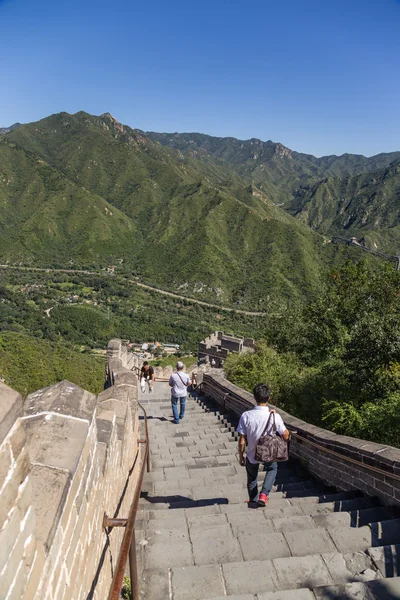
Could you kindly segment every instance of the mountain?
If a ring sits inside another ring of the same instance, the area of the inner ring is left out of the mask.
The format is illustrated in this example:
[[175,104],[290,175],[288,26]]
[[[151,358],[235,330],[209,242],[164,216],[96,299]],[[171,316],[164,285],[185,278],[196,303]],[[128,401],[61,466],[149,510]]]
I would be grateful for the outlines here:
[[298,187],[315,183],[327,177],[345,177],[353,174],[368,173],[387,166],[396,159],[400,161],[400,152],[381,154],[368,158],[361,155],[345,154],[341,156],[328,156],[317,158],[311,155],[296,152],[278,143],[256,139],[244,140],[216,137],[195,133],[170,134],[149,132],[147,136],[163,145],[176,150],[179,155],[188,159],[191,164],[201,164],[203,168],[210,164],[216,164],[219,168],[231,170],[238,174],[245,183],[254,184],[267,194],[271,201],[290,208],[293,196]]
[[[99,117],[80,112],[74,115],[59,113],[35,123],[24,125],[0,137],[0,201],[3,208],[0,219],[0,259],[48,265],[69,263],[104,266],[117,261],[123,262],[126,272],[132,271],[154,285],[224,302],[252,306],[267,307],[272,298],[309,296],[319,289],[322,274],[330,264],[348,252],[325,244],[325,239],[276,205],[264,191],[226,163],[222,165],[211,157],[205,163],[190,159],[139,131],[123,125],[107,113]],[[270,148],[272,160],[282,160],[281,152]]]
[[17,122],[12,125],[8,127],[5,127],[1,128],[0,126],[0,135],[3,134],[9,133],[9,132],[14,130],[21,126],[21,124]]
[[341,178],[337,177],[327,178],[315,184],[300,188],[295,194],[289,210],[310,227],[325,235],[345,235],[349,237],[354,236],[362,239],[367,246],[385,251],[398,253],[400,245],[400,160],[395,160],[385,168],[379,169],[371,173],[364,173]]
[[53,264],[54,262],[66,265],[71,258],[91,261],[99,254],[105,258],[127,250],[135,250],[138,243],[135,234],[135,224],[123,213],[98,195],[72,181],[38,156],[16,144],[8,137],[0,137],[0,243],[0,255],[3,261],[17,261]]

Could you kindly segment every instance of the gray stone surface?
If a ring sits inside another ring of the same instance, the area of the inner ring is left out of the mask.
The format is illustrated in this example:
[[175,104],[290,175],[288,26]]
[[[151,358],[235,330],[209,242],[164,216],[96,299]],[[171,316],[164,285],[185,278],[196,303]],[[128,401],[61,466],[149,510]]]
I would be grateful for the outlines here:
[[224,596],[224,587],[219,565],[203,565],[205,566],[185,567],[179,568],[173,567],[171,573],[172,590],[174,600],[198,600],[210,596]]
[[257,595],[257,600],[315,600],[314,594],[308,589],[298,589],[296,590],[289,590],[270,593],[263,593]]
[[324,586],[315,588],[313,591],[317,600],[373,600],[374,596],[371,595],[366,585],[361,582],[354,582],[348,584],[342,585]]
[[169,598],[169,575],[167,569],[161,569],[157,570],[147,570],[143,571],[139,584],[140,597],[144,598],[148,598],[152,600],[165,600]]
[[249,561],[241,563],[229,563],[222,566],[223,575],[226,583],[227,595],[243,594],[250,593],[254,594],[266,591],[274,591],[278,589],[276,573],[271,561],[258,561]]
[[246,594],[247,595],[237,595],[231,596],[233,595],[227,596],[219,596],[217,597],[215,596],[207,598],[200,600],[227,600],[228,597],[228,600],[255,600],[255,596]]
[[239,535],[239,540],[243,555],[245,561],[258,560],[269,560],[276,558],[289,557],[291,553],[288,545],[282,533],[272,533],[264,534],[260,533],[256,534],[252,533],[252,534]]
[[144,551],[144,564],[147,569],[161,569],[170,567],[172,562],[176,567],[180,566],[193,565],[191,546],[189,541],[175,541],[168,543],[156,543],[153,545],[146,545]]
[[318,586],[331,584],[332,582],[329,572],[322,558],[314,555],[314,556],[297,557],[276,559],[273,562],[278,577],[279,587],[282,590],[306,587],[310,588]]
[[313,516],[313,520],[316,526],[316,527],[325,529],[329,528],[344,527],[350,527],[352,522],[352,518],[350,513],[344,512],[339,512],[337,513],[332,513],[316,515]]
[[37,537],[45,546],[48,550],[54,536],[70,484],[70,472],[39,465],[33,465],[30,472],[30,476],[32,484],[32,504],[34,508],[36,516],[36,533]]
[[27,448],[32,462],[67,470],[72,474],[75,472],[83,448],[87,437],[89,425],[87,421],[79,420],[70,418],[60,415],[53,414],[51,415],[42,415],[24,420],[26,428],[27,438]]
[[361,528],[349,528],[345,527],[335,528],[328,528],[328,531],[336,547],[340,553],[353,552],[366,549],[373,545],[372,540],[372,534],[369,527],[366,526]]
[[25,415],[33,415],[42,412],[53,412],[91,421],[96,403],[96,396],[68,381],[63,381],[54,385],[35,392],[27,397],[24,406],[24,411]]
[[316,554],[321,554],[325,552],[334,552],[336,549],[327,531],[323,529],[312,529],[310,530],[304,530],[300,532],[292,531],[284,532],[284,536],[293,556],[306,556]]
[[230,527],[227,523],[222,525],[216,525],[211,528],[196,528],[191,530],[191,540],[193,548],[194,560],[197,565],[222,563],[242,560],[242,555],[238,541],[233,535]]
[[303,516],[293,516],[295,517],[279,518],[275,518],[273,521],[274,528],[278,531],[288,532],[293,531],[299,531],[304,529],[309,530],[315,529],[316,525],[311,517]]

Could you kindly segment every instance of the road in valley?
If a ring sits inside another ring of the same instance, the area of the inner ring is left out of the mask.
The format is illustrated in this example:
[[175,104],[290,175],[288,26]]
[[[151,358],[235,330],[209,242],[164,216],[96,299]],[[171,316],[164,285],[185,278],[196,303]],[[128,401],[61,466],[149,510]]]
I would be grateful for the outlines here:
[[0,269],[9,269],[23,271],[33,271],[49,273],[63,273],[74,274],[93,275],[103,277],[110,277],[119,278],[126,282],[151,291],[164,295],[196,304],[215,309],[219,311],[232,312],[249,316],[256,316],[265,317],[267,313],[258,311],[250,311],[217,305],[196,299],[184,296],[164,290],[118,275],[111,273],[72,269],[54,269],[34,267],[15,266],[3,264],[0,264]]

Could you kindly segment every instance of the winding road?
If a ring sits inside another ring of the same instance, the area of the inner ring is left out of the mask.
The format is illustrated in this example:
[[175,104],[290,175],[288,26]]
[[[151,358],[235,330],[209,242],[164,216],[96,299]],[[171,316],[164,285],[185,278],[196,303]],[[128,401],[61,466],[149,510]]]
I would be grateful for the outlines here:
[[219,311],[232,312],[249,316],[254,316],[265,317],[267,313],[258,311],[250,311],[217,305],[196,299],[184,296],[158,288],[118,275],[111,273],[72,269],[54,269],[34,267],[29,267],[0,264],[0,269],[9,269],[23,271],[32,271],[50,273],[63,273],[74,274],[93,275],[101,277],[110,277],[119,278],[126,282],[157,293],[196,304],[215,309]]

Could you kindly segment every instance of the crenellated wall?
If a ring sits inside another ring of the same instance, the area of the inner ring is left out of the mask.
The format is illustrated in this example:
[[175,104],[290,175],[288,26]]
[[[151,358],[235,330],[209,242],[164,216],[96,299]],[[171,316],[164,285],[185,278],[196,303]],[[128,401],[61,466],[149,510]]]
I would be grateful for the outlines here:
[[108,347],[107,378],[110,386],[97,397],[66,380],[32,394],[25,400],[16,392],[0,382],[0,600],[87,600],[91,598],[104,600],[107,596],[124,529],[115,528],[108,534],[102,527],[103,515],[126,517],[131,502],[140,459],[136,460],[138,432],[137,377],[131,370],[137,360],[120,340],[112,340]]
[[[290,443],[290,455],[299,459],[306,464],[308,470],[329,485],[333,485],[341,490],[359,490],[370,496],[378,496],[386,505],[400,505],[400,449],[351,437],[339,435],[303,421],[274,406],[281,415],[288,428],[297,431],[300,437],[294,437]],[[203,375],[202,392],[215,400],[227,410],[234,413],[238,417],[246,410],[251,409],[255,404],[252,394],[229,382],[218,369]]]

